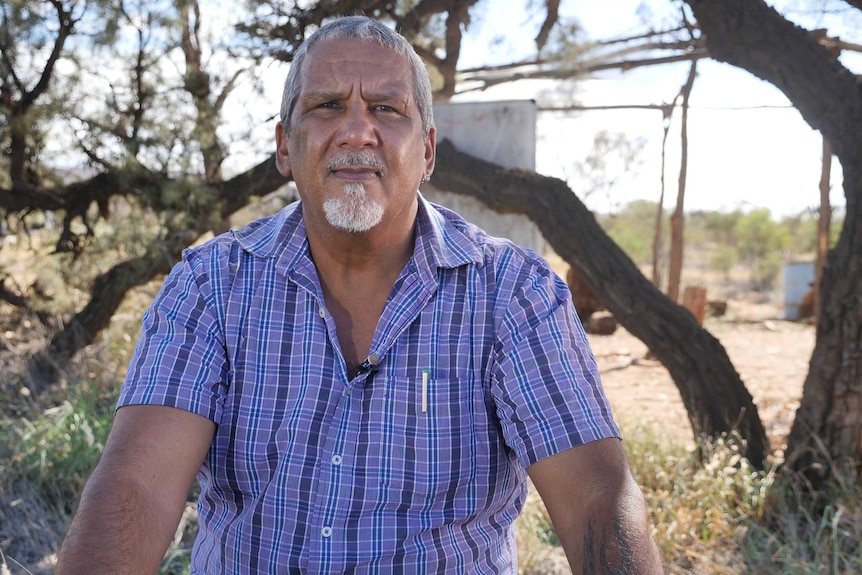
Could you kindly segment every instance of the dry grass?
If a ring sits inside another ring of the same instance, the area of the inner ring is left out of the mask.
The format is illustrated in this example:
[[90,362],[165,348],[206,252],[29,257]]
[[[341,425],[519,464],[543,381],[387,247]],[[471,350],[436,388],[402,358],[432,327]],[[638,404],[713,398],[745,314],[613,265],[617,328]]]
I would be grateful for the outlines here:
[[[740,438],[726,437],[695,452],[671,442],[656,429],[639,424],[625,428],[625,447],[632,470],[645,495],[654,537],[661,551],[668,575],[716,575],[761,574],[814,575],[857,575],[862,572],[862,487],[836,479],[826,492],[813,499],[802,478],[782,475],[774,470],[757,472],[740,454]],[[539,498],[532,492],[523,514],[518,521],[518,539],[521,558],[522,575],[569,574],[570,570],[559,563],[560,548],[555,545],[547,515]]]

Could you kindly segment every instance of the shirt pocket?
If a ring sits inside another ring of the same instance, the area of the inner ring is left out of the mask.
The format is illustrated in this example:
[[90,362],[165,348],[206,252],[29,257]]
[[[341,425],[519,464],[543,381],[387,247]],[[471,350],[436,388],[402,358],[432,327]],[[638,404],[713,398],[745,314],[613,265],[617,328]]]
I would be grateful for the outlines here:
[[368,464],[377,466],[382,497],[399,506],[451,509],[456,501],[465,501],[475,489],[478,469],[488,466],[488,437],[480,440],[480,435],[492,432],[493,436],[499,437],[491,420],[493,415],[481,386],[463,379],[435,379],[429,374],[425,383],[421,374],[415,378],[394,377],[386,379],[383,389],[374,394],[368,422],[377,432],[369,434],[369,440],[380,439],[368,450],[373,459]]

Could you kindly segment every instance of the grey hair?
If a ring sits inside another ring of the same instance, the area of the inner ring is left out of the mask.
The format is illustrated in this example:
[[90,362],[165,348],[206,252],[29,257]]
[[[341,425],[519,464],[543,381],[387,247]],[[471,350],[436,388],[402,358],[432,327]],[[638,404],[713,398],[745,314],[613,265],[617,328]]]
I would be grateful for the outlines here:
[[413,71],[414,95],[418,106],[426,141],[433,126],[433,113],[432,94],[429,75],[423,62],[405,38],[377,20],[363,16],[348,16],[331,21],[319,29],[303,42],[295,53],[284,87],[280,112],[280,118],[286,134],[290,134],[291,116],[301,89],[300,73],[309,49],[316,43],[328,40],[348,39],[373,40],[392,50],[397,54],[407,58]]

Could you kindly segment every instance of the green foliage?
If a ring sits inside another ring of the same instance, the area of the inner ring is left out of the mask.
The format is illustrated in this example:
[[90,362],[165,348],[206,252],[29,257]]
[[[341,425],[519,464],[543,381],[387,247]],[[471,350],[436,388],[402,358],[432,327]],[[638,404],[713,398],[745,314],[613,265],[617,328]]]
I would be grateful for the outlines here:
[[721,273],[724,279],[725,283],[729,280],[731,270],[738,264],[738,256],[737,251],[732,245],[724,244],[719,244],[716,248],[709,260],[709,265],[717,271]]
[[[605,231],[623,251],[625,251],[634,262],[640,265],[646,265],[652,262],[653,244],[658,206],[658,203],[641,200],[625,204],[615,215],[600,217],[600,223]],[[667,229],[667,215],[663,215],[665,220],[663,229]]]
[[737,230],[738,221],[743,217],[743,213],[739,209],[731,212],[721,212],[713,211],[700,213],[703,226],[710,234],[714,241],[726,244],[734,244],[738,241]]
[[[654,536],[671,575],[696,572],[729,575],[742,572],[847,575],[862,572],[862,486],[834,483],[816,499],[807,494],[802,479],[754,470],[742,456],[739,437],[727,436],[692,451],[668,441],[667,436],[643,424],[626,425],[624,446],[633,473],[645,496]],[[30,492],[41,498],[31,504],[71,512],[90,470],[95,466],[108,430],[116,393],[115,386],[87,383],[55,407],[20,418],[10,416],[0,420],[0,444],[8,450],[0,454],[0,485],[30,484]],[[516,523],[516,536],[522,573],[541,573],[547,559],[561,554],[559,540],[538,494],[531,488],[523,511]],[[159,572],[163,575],[184,575],[189,572],[190,546],[186,542],[169,550]]]
[[55,505],[71,510],[92,470],[100,457],[113,415],[113,403],[94,394],[87,385],[82,385],[73,392],[68,399],[59,405],[31,415],[18,418],[8,418],[0,421],[0,443],[9,446],[17,446],[14,452],[2,454],[3,482],[25,481]]
[[[684,233],[685,262],[683,282],[687,273],[714,273],[720,276],[725,289],[747,292],[763,292],[775,289],[785,264],[800,261],[813,261],[816,252],[817,232],[817,219],[808,212],[776,221],[767,209],[758,209],[748,212],[736,210],[731,212],[697,211],[686,214]],[[652,265],[657,203],[639,200],[624,205],[613,215],[598,215],[599,222],[608,235],[639,265],[644,267]],[[669,224],[665,213],[664,230],[659,256],[661,262],[668,248]],[[835,246],[843,221],[839,216],[830,227],[830,245]],[[744,286],[732,283],[742,278],[746,279]]]
[[[791,238],[789,253],[789,258],[800,258],[816,253],[818,240],[818,215],[811,211],[806,211],[799,214],[782,218],[779,225],[787,230]],[[836,246],[843,224],[843,216],[833,214],[833,220],[830,224],[829,231],[828,248]]]
[[187,575],[190,573],[191,553],[190,549],[180,549],[172,547],[168,552],[159,570],[159,575]]
[[741,259],[747,263],[751,270],[751,286],[757,291],[762,291],[771,288],[783,264],[782,252],[791,244],[790,235],[786,229],[778,225],[772,218],[769,209],[757,209],[740,217],[736,224],[735,232],[738,239],[737,248]]
[[515,531],[520,573],[543,573],[543,561],[549,556],[562,553],[561,544],[545,507],[539,495],[531,485],[522,511],[515,523]]
[[547,511],[542,504],[541,500],[535,490],[531,490],[523,511],[517,520],[521,536],[526,540],[532,541],[540,545],[547,545],[557,547],[561,547],[561,542],[555,531]]

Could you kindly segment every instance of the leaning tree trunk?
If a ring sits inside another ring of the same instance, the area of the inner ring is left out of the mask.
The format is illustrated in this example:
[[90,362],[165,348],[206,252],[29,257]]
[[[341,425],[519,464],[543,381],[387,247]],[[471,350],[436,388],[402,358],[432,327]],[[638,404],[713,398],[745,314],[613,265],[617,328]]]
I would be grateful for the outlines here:
[[792,471],[804,471],[816,483],[836,472],[846,472],[858,478],[862,459],[862,300],[862,164],[862,94],[856,76],[841,65],[834,54],[819,44],[811,34],[789,22],[761,0],[687,0],[704,34],[711,56],[747,70],[781,89],[810,125],[829,141],[843,168],[846,211],[844,226],[837,245],[829,254],[822,277],[820,312],[817,317],[816,343],[803,389],[803,397],[790,434],[786,466]]
[[473,196],[499,213],[523,213],[535,222],[548,242],[587,284],[626,329],[643,341],[668,370],[679,390],[696,438],[713,437],[736,430],[747,442],[747,454],[754,466],[763,467],[768,449],[766,435],[753,401],[718,340],[701,327],[689,311],[668,299],[638,269],[623,251],[605,234],[591,213],[563,181],[525,170],[503,168],[459,152],[446,139],[438,147],[435,187],[452,192]]

